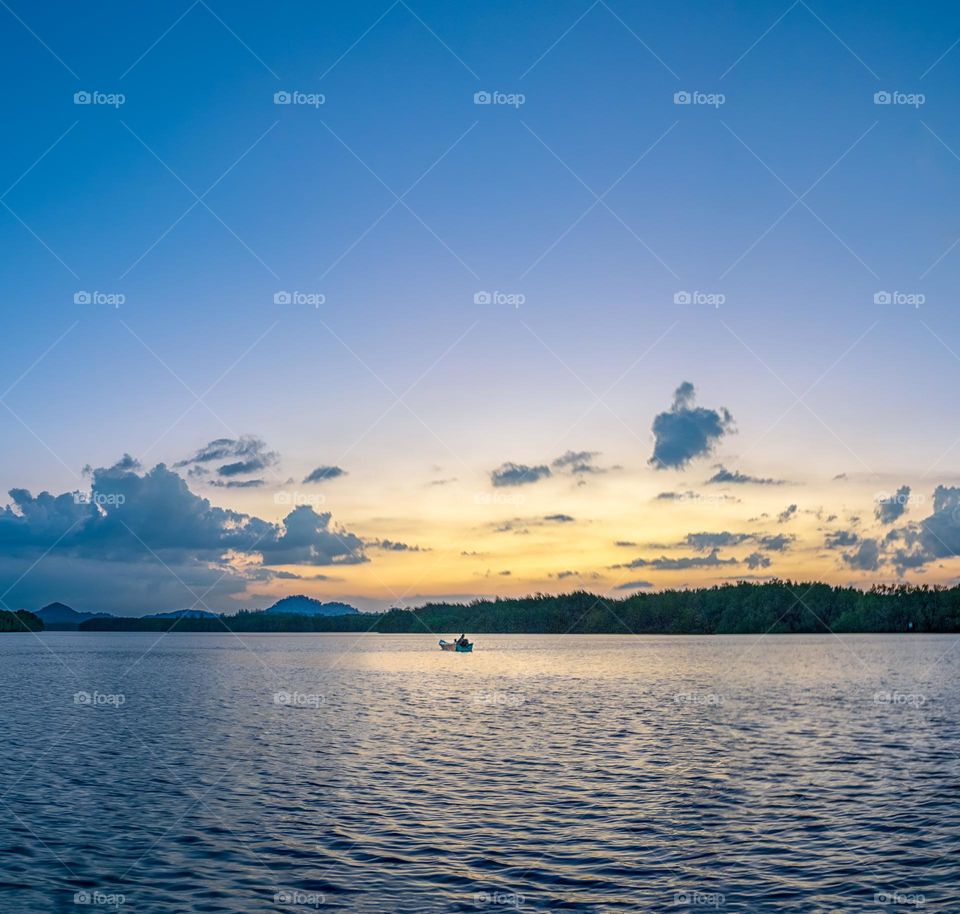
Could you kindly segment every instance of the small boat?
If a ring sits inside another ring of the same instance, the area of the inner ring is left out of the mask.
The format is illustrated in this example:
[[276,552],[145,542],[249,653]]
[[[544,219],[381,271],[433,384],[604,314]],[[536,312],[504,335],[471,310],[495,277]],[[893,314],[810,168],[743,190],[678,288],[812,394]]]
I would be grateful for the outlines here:
[[448,642],[442,639],[439,642],[440,648],[445,651],[466,652],[472,652],[473,647],[473,643],[469,642],[464,645],[453,642]]

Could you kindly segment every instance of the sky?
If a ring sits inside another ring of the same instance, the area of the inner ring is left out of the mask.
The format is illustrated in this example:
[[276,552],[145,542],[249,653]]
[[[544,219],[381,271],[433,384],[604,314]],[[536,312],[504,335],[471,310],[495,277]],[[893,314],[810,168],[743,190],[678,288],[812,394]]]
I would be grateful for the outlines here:
[[189,607],[234,611],[298,592],[372,609],[446,599],[586,589],[611,596],[775,576],[862,586],[898,582],[954,584],[960,567],[960,429],[953,416],[960,347],[955,291],[960,262],[960,122],[960,11],[948,3],[571,3],[283,3],[23,4],[0,5],[5,140],[0,149],[0,303],[0,606],[35,609],[50,601],[129,615]]

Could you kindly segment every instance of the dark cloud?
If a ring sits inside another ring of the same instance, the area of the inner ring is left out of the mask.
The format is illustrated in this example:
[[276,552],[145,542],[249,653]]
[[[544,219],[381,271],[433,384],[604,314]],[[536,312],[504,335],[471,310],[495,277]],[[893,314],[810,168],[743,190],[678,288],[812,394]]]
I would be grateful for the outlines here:
[[859,548],[854,551],[843,554],[842,558],[847,565],[854,569],[864,571],[876,571],[880,565],[880,549],[878,543],[875,539],[865,539],[860,542]]
[[[107,469],[110,471],[138,471],[143,468],[140,462],[127,453],[122,454],[124,455],[111,467]],[[82,471],[83,475],[89,476],[94,472],[94,468],[88,464],[83,467]]]
[[579,475],[600,474],[608,472],[607,468],[597,466],[594,461],[600,452],[594,451],[568,451],[551,463],[552,468],[559,472],[568,472],[572,475]]
[[653,582],[642,580],[634,580],[616,585],[613,589],[622,591],[627,590],[649,589],[655,586]]
[[784,534],[759,534],[752,537],[759,547],[759,548],[765,551],[785,551],[795,539],[794,535]]
[[638,558],[628,563],[609,566],[614,569],[626,568],[630,569],[648,567],[663,570],[683,570],[697,568],[715,567],[740,563],[736,558],[721,559],[718,554],[718,550],[713,550],[708,556],[684,556],[676,558],[671,558],[664,556],[654,559]]
[[[206,476],[210,471],[208,464],[221,463],[216,469],[216,476],[229,478],[257,473],[275,466],[279,463],[279,454],[268,449],[264,441],[256,436],[244,435],[237,439],[227,438],[215,439],[199,450],[192,456],[174,464],[174,468],[186,468],[188,477],[199,478]],[[236,485],[232,488],[250,487]],[[124,469],[136,469],[133,467],[125,467]],[[210,485],[218,485],[215,481]]]
[[614,545],[618,547],[636,547],[637,543],[633,541],[619,540],[614,542]]
[[960,487],[936,486],[933,495],[932,514],[917,523],[910,524],[889,533],[887,539],[901,544],[892,554],[891,561],[900,572],[906,569],[917,568],[934,561],[960,555]]
[[699,552],[704,552],[719,548],[737,545],[751,538],[751,534],[724,532],[714,533],[710,532],[688,533],[683,544]]
[[431,481],[427,484],[430,486],[442,486],[450,484],[458,481],[458,477],[449,477],[447,478],[443,478]]
[[[191,492],[182,476],[161,464],[141,474],[122,461],[111,467],[92,470],[91,491],[33,495],[25,489],[10,490],[11,504],[0,509],[0,576],[14,581],[44,555],[43,574],[26,575],[12,591],[11,598],[26,606],[56,599],[77,600],[77,594],[95,599],[98,608],[128,613],[140,609],[189,605],[210,587],[209,601],[243,591],[253,576],[253,569],[289,564],[321,566],[367,562],[361,538],[335,525],[329,513],[317,513],[309,506],[296,507],[279,523],[211,505],[210,501]],[[192,600],[188,588],[198,588]]]
[[824,544],[825,548],[830,549],[846,548],[859,544],[860,538],[856,532],[847,530],[840,530],[832,532],[826,534]]
[[907,510],[911,490],[909,485],[903,485],[892,495],[887,494],[879,496],[876,501],[875,514],[876,519],[882,524],[892,524],[902,516]]
[[380,539],[371,541],[366,544],[370,547],[382,549],[387,551],[402,552],[425,552],[430,550],[423,547],[402,542],[385,539]]
[[777,486],[785,484],[785,480],[757,477],[726,469],[722,464],[716,466],[717,471],[713,476],[706,480],[706,484],[728,484],[743,485],[750,484],[754,485]]
[[655,440],[653,455],[648,462],[657,469],[674,468],[682,469],[692,460],[698,457],[708,455],[725,434],[731,430],[733,419],[728,410],[722,408],[718,411],[695,406],[695,388],[690,382],[683,382],[676,390],[671,408],[655,417],[652,428]]
[[575,518],[566,514],[552,514],[541,517],[526,518],[516,517],[492,526],[493,532],[511,532],[519,534],[528,534],[530,527],[540,527],[550,524],[560,524],[575,523]]
[[791,504],[782,512],[777,517],[777,522],[781,524],[785,523],[791,520],[797,512],[798,508],[797,504]]
[[677,545],[694,549],[695,551],[702,552],[739,545],[743,543],[751,542],[756,544],[762,551],[785,551],[795,538],[789,534],[737,533],[723,531],[721,532],[706,532],[690,533]]
[[245,480],[226,480],[228,481],[214,480],[210,481],[210,486],[236,489],[253,488],[258,488],[265,485],[266,481],[260,478]]
[[267,451],[265,443],[262,439],[251,435],[244,435],[237,439],[225,438],[216,439],[197,451],[194,455],[174,464],[175,468],[185,467],[195,464],[201,464],[233,459],[256,459],[273,452]]
[[740,503],[740,499],[727,494],[711,494],[705,496],[693,491],[689,490],[685,492],[671,492],[673,491],[662,492],[655,496],[654,501],[662,501],[681,502],[683,501],[716,503],[720,501]]
[[772,564],[772,560],[767,556],[759,552],[754,552],[748,555],[747,555],[744,561],[751,570],[768,567]]
[[262,470],[269,464],[265,458],[261,457],[222,465],[217,470],[218,476],[229,477],[241,475],[248,475]]
[[319,466],[308,474],[303,481],[304,484],[315,483],[321,482],[337,478],[346,475],[346,471],[338,466]]
[[551,471],[546,465],[530,466],[506,462],[490,473],[491,482],[494,487],[516,486],[534,483],[541,479],[551,476]]

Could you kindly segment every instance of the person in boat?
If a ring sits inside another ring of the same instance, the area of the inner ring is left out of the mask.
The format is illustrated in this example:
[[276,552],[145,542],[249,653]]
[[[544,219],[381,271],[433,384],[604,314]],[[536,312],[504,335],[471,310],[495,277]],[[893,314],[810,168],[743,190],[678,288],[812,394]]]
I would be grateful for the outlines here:
[[469,643],[465,636],[465,633],[463,633],[456,639],[455,644],[462,646],[467,646]]

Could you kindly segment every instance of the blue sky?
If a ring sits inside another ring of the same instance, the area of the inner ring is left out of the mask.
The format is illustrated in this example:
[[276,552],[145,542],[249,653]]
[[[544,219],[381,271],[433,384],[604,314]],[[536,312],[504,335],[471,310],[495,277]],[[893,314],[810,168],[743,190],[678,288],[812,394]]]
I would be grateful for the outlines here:
[[[346,470],[322,486],[331,520],[366,540],[418,542],[431,553],[371,557],[310,591],[380,604],[419,594],[541,590],[576,563],[586,585],[614,588],[610,542],[618,535],[653,545],[663,529],[751,528],[751,519],[797,502],[804,511],[870,516],[878,493],[912,486],[911,523],[923,525],[935,485],[954,483],[953,381],[960,366],[953,288],[960,264],[958,87],[960,16],[949,4],[618,4],[342,4],[257,6],[187,3],[79,9],[69,3],[1,8],[5,93],[0,238],[9,265],[0,278],[4,315],[0,483],[34,493],[90,487],[82,467],[111,467],[126,452],[149,468],[182,461],[213,439],[256,435],[278,458],[258,489],[225,490],[195,477],[189,485],[214,504],[282,525],[286,506],[274,496],[321,464]],[[569,450],[599,452],[605,469],[584,487],[551,480],[522,487],[538,517],[565,512],[584,526],[499,555],[495,547],[477,548],[493,518],[477,510],[500,463],[541,466]],[[730,410],[732,429],[681,469],[651,468],[654,418],[668,409],[680,382],[692,383],[703,408]],[[651,514],[650,500],[660,489],[696,490],[720,462],[758,477],[794,480],[800,488],[775,510],[768,492],[738,492],[738,513],[718,517]],[[778,571],[862,582],[920,573],[952,581],[950,561],[860,569],[822,547],[827,531],[811,521]],[[222,597],[261,604],[286,586],[272,579]],[[23,581],[9,595],[24,602],[72,596]],[[74,104],[76,92],[123,93],[123,104]],[[323,105],[273,103],[282,91],[324,95]],[[520,104],[474,104],[478,91],[523,97]],[[323,297],[322,304],[273,301],[284,290]],[[74,298],[92,291],[124,296],[121,306]],[[486,551],[490,568],[458,560],[463,551]],[[683,292],[720,296],[723,303],[683,302]],[[697,93],[712,104],[676,104],[677,92]],[[496,291],[522,299],[485,303],[478,293]],[[175,580],[169,603],[195,602]],[[5,590],[29,564],[7,566]],[[714,579],[664,577],[657,587]]]

